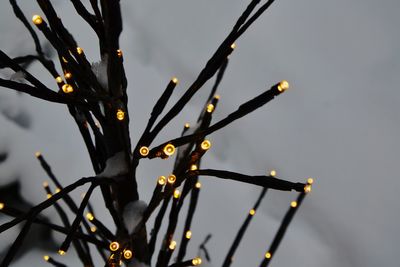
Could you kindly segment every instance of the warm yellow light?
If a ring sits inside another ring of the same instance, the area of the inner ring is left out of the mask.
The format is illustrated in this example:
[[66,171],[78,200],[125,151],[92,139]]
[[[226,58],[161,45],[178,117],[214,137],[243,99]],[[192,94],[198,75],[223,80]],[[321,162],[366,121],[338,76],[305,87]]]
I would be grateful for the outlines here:
[[175,84],[178,84],[179,81],[178,78],[174,77],[170,80]]
[[249,212],[249,213],[251,216],[255,215],[256,211],[253,209],[252,208]]
[[95,233],[97,230],[98,229],[94,226],[91,226],[90,229],[91,232]]
[[5,206],[5,204],[0,202],[0,210],[2,210]]
[[296,208],[297,206],[297,202],[296,201],[292,201],[290,205],[292,208]]
[[265,254],[265,258],[268,259],[270,259],[272,256],[270,252],[266,252]]
[[86,218],[90,221],[94,220],[94,215],[91,213],[87,213],[86,216]]
[[124,258],[128,260],[132,258],[133,254],[131,250],[127,249],[125,249],[123,254]]
[[68,72],[64,74],[65,78],[68,79],[72,78],[72,74]]
[[58,254],[62,256],[66,254],[66,252],[65,251],[60,249],[59,251],[58,249]]
[[172,174],[168,177],[168,183],[172,184],[175,183],[176,179],[176,176]]
[[149,148],[145,146],[141,146],[143,147],[140,147],[139,151],[140,155],[145,157],[146,156],[149,154]]
[[62,80],[61,76],[58,76],[55,78],[57,83],[62,83],[63,82],[63,78]]
[[33,15],[32,20],[35,25],[39,25],[42,24],[43,20],[41,16],[37,15]]
[[118,242],[114,241],[115,242],[110,243],[109,248],[112,252],[113,250],[113,252],[118,250],[120,246]]
[[121,121],[124,120],[125,114],[125,113],[122,109],[118,109],[116,113],[116,115],[117,119]]
[[123,55],[122,50],[118,49],[117,51],[117,55],[120,59]]
[[173,195],[175,199],[178,199],[180,196],[180,191],[177,189],[175,189]]
[[289,89],[289,83],[285,80],[281,81],[278,85],[278,89],[280,92],[284,92],[285,90]]
[[48,193],[47,195],[47,199],[51,198],[52,196],[52,194]]
[[174,240],[172,240],[169,245],[169,249],[172,250],[174,250],[176,248],[177,242]]
[[160,176],[158,179],[158,184],[162,186],[165,185],[165,184],[167,180],[165,176]]
[[63,92],[66,93],[72,93],[74,91],[73,87],[69,84],[64,84],[62,87]]
[[44,186],[42,187],[46,187],[45,188],[49,186],[48,182],[46,181],[44,181],[42,185]]
[[36,151],[38,152],[35,152],[35,155],[37,158],[41,156],[41,152],[40,151]]
[[192,235],[192,232],[189,230],[188,230],[185,235],[186,239],[190,239]]
[[55,191],[57,193],[58,193],[62,190],[60,188],[56,188]]
[[62,59],[64,63],[68,63],[67,59],[64,57],[62,57]]
[[44,255],[43,258],[46,262],[47,261],[51,258],[47,255]]
[[184,128],[188,129],[189,127],[190,129],[190,124],[189,123],[185,123]]
[[271,176],[275,177],[277,174],[276,170],[271,170],[270,172],[270,176]]
[[236,48],[236,44],[234,43],[232,43],[231,46],[232,49],[235,49]]
[[83,53],[83,49],[81,47],[77,47],[76,49],[78,54],[82,55],[81,54]]
[[193,164],[190,166],[190,170],[193,171],[197,170],[198,168],[196,164]]
[[199,189],[200,189],[202,185],[201,184],[200,182],[197,182],[195,185],[196,188]]
[[220,99],[220,95],[214,95],[214,99],[220,100],[218,99]]
[[310,193],[312,191],[312,187],[311,184],[307,184],[306,186],[305,184],[304,191],[306,193]]
[[192,264],[193,266],[197,266],[201,264],[202,262],[201,258],[199,257],[195,257],[197,258],[192,259]]
[[170,156],[174,154],[175,150],[175,146],[171,144],[167,144],[163,149],[163,153],[164,151],[165,155]]
[[307,181],[307,183],[311,185],[312,184],[314,183],[314,179],[312,178],[308,178]]
[[211,142],[208,140],[204,140],[201,144],[201,148],[204,150],[208,150],[211,146]]
[[206,109],[208,113],[209,113],[213,112],[215,107],[214,106],[213,104],[208,104],[207,107],[207,109]]

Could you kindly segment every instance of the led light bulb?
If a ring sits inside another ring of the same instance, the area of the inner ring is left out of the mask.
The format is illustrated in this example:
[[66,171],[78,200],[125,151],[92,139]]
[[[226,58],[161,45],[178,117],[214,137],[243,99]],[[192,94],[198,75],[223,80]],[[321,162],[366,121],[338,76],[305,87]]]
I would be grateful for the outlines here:
[[121,121],[124,120],[125,114],[125,113],[122,109],[118,109],[116,113],[116,115],[117,119]]
[[167,180],[165,176],[160,176],[158,179],[158,184],[162,186],[165,185]]
[[172,250],[174,250],[176,248],[177,242],[174,240],[172,240],[169,245],[169,249]]
[[175,183],[176,179],[176,176],[172,174],[168,177],[168,183],[172,184]]
[[220,99],[220,95],[214,95],[214,99],[219,100]]
[[189,123],[185,123],[184,128],[189,129],[190,128],[190,124]]
[[180,191],[177,189],[175,189],[173,195],[174,198],[177,199],[180,197]]
[[284,92],[285,90],[289,89],[289,83],[285,80],[281,81],[278,85],[278,89],[280,92]]
[[198,181],[195,185],[196,188],[199,189],[201,188],[202,184],[199,182]]
[[0,202],[0,210],[4,209],[5,205],[5,204]]
[[270,176],[275,177],[277,174],[276,170],[271,170],[270,172]]
[[72,74],[68,72],[64,74],[65,78],[68,79],[72,78]]
[[307,181],[307,183],[311,185],[312,184],[314,183],[314,179],[312,178],[308,178]]
[[206,150],[208,150],[211,146],[211,142],[208,140],[204,140],[201,144],[201,149]]
[[86,218],[90,221],[94,220],[94,215],[91,213],[87,213],[86,216]]
[[109,249],[114,252],[118,250],[120,246],[118,242],[115,241],[111,243],[110,242]]
[[39,15],[33,15],[32,20],[35,25],[39,25],[43,23],[43,20],[41,16]]
[[249,212],[249,213],[251,216],[255,215],[256,212],[255,209],[251,209]]
[[178,84],[179,82],[178,78],[174,77],[170,80],[175,84]]
[[66,254],[66,252],[65,251],[60,249],[59,251],[58,249],[58,254],[62,256]]
[[140,147],[139,151],[140,155],[145,157],[146,156],[149,154],[149,148],[145,146],[141,146],[143,147]]
[[174,154],[175,150],[175,146],[171,144],[167,144],[163,149],[164,154],[168,156],[170,156]]
[[38,152],[35,152],[35,155],[38,159],[41,155],[41,152],[40,151],[36,151]]
[[208,104],[206,109],[208,113],[212,113],[214,110],[215,106],[214,105],[210,103],[211,104]]
[[128,260],[132,258],[133,254],[131,250],[127,249],[125,250],[124,250],[123,254],[124,258]]
[[202,262],[201,258],[199,257],[195,257],[197,258],[192,259],[192,264],[193,266],[197,266],[201,264]]
[[78,54],[82,55],[81,54],[83,53],[83,49],[81,47],[77,47],[76,49]]
[[64,80],[60,77],[62,76],[57,76],[55,79],[57,83],[62,83],[63,81]]
[[265,258],[268,259],[270,259],[272,256],[270,252],[266,252],[265,254]]
[[122,50],[118,49],[117,51],[117,55],[120,59],[123,55]]
[[310,193],[312,191],[312,187],[311,184],[307,184],[306,186],[305,184],[304,191],[306,193]]
[[192,237],[192,233],[189,229],[185,234],[186,239],[190,239]]
[[193,171],[197,170],[198,168],[196,164],[193,164],[190,166],[190,170]]
[[70,93],[72,93],[74,91],[73,87],[69,84],[64,84],[62,87],[63,92],[67,94]]
[[44,255],[43,258],[45,261],[49,261],[50,257],[48,255]]
[[230,47],[233,49],[235,49],[236,48],[236,44],[234,43],[232,43]]
[[292,208],[296,208],[297,206],[297,202],[296,201],[292,201],[290,205]]

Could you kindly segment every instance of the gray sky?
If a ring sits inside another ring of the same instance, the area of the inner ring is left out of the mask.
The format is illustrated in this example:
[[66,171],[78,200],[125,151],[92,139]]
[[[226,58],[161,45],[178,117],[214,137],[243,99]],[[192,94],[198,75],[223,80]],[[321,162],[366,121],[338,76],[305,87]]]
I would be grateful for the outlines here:
[[[399,58],[400,42],[398,33],[400,2],[392,0],[314,1],[277,0],[270,9],[238,42],[219,92],[222,98],[214,116],[221,119],[241,104],[282,79],[288,79],[291,89],[266,106],[210,137],[214,144],[203,166],[261,175],[274,167],[280,176],[297,182],[313,176],[316,181],[313,192],[305,201],[295,218],[271,266],[342,266],[396,266],[400,240],[397,189],[400,185],[398,174],[400,144],[396,138],[400,136],[399,117]],[[124,31],[121,40],[129,83],[132,139],[137,141],[154,103],[172,76],[177,76],[181,81],[176,91],[184,91],[228,32],[247,3],[239,0],[165,1],[126,1],[122,2],[124,15]],[[65,108],[0,90],[0,149],[10,151],[10,157],[0,168],[0,185],[16,177],[21,179],[26,197],[37,203],[42,200],[41,185],[43,173],[32,155],[38,148],[50,159],[53,167],[69,181],[90,174],[90,165],[78,133]],[[211,231],[214,235],[210,245],[214,267],[219,265],[246,213],[257,197],[259,188],[204,178],[204,192],[194,230],[193,255],[197,253],[197,244]],[[269,192],[232,266],[258,266],[291,200],[295,198],[295,193]],[[32,50],[27,33],[13,16],[7,1],[0,3],[0,48],[13,54]],[[69,1],[56,1],[62,17],[93,62],[99,60],[93,35],[72,12]],[[194,98],[192,102],[154,144],[162,142],[177,135],[184,122],[194,122],[210,87],[207,83],[204,93]],[[169,163],[148,161],[141,166],[139,182],[143,196],[147,201],[156,177],[170,173]],[[22,113],[30,113],[32,125],[29,130],[20,127],[5,117]],[[32,2],[25,8],[27,17],[40,11]],[[32,70],[54,87],[52,81],[35,66]],[[36,254],[26,257],[31,261]],[[1,235],[0,240],[9,238]]]

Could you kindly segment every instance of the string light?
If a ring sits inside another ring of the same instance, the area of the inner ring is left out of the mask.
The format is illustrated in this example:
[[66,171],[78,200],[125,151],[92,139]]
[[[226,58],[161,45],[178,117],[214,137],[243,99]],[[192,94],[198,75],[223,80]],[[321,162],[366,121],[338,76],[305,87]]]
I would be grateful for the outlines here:
[[72,78],[72,74],[68,72],[64,74],[65,78],[68,79]]
[[36,151],[38,152],[35,152],[35,155],[38,159],[41,155],[41,152],[40,151]]
[[160,176],[158,179],[158,184],[162,186],[165,185],[167,180],[165,176]]
[[45,196],[47,196],[47,199],[51,198],[52,196],[53,195],[49,193]]
[[236,44],[234,43],[232,43],[230,47],[232,48],[230,49],[235,49],[236,48]]
[[251,216],[255,215],[256,212],[255,209],[251,209],[249,212],[249,213]]
[[220,99],[220,95],[214,95],[214,99],[219,100]]
[[175,146],[171,144],[167,144],[163,149],[164,154],[168,156],[170,156],[174,154],[175,150]]
[[180,191],[177,189],[175,189],[173,195],[174,198],[177,199],[180,197]]
[[49,261],[50,257],[48,255],[44,255],[43,258],[45,261]]
[[208,150],[211,146],[211,142],[208,140],[204,140],[201,144],[201,149],[206,150]]
[[289,83],[285,80],[281,81],[278,85],[278,89],[280,92],[284,92],[285,90],[289,89]]
[[208,113],[212,113],[214,110],[215,106],[214,105],[210,103],[210,104],[207,105],[207,109],[206,109]]
[[74,91],[73,87],[69,84],[64,84],[62,87],[63,92],[66,93],[72,93]]
[[4,209],[5,205],[4,203],[0,202],[0,210]]
[[195,257],[197,258],[192,259],[192,264],[193,266],[197,266],[201,264],[202,262],[201,258],[199,257]]
[[86,216],[86,218],[90,221],[94,220],[94,215],[91,213],[87,213]]
[[307,184],[306,186],[305,184],[304,191],[306,193],[310,193],[312,191],[312,187],[311,184]]
[[170,80],[175,84],[178,84],[179,82],[178,78],[174,77]]
[[123,55],[122,50],[118,49],[117,51],[117,55],[120,59]]
[[133,254],[131,250],[127,249],[125,250],[124,250],[123,254],[124,258],[128,260],[132,258]]
[[149,154],[149,148],[145,146],[141,146],[143,147],[140,147],[139,151],[140,155],[145,157],[146,156]]
[[58,249],[58,254],[62,256],[66,254],[66,252],[65,251],[60,249],[59,251]]
[[190,128],[190,124],[189,123],[185,123],[184,127],[185,129],[189,129]]
[[277,174],[276,170],[271,170],[270,172],[270,176],[275,177]]
[[62,83],[63,81],[64,80],[60,77],[62,76],[57,76],[55,79],[57,83]]
[[169,245],[169,249],[172,250],[174,250],[176,248],[177,242],[174,240],[172,240]]
[[39,25],[43,23],[43,20],[41,16],[39,15],[33,15],[32,20],[35,25]]
[[57,193],[58,193],[62,190],[60,188],[56,188],[55,191]]
[[80,55],[83,54],[83,49],[81,47],[77,47],[76,49],[78,54]]
[[297,206],[297,202],[296,201],[292,201],[290,205],[292,208],[296,208]]
[[307,183],[311,185],[312,184],[314,183],[314,179],[312,178],[308,178],[307,181]]
[[115,242],[110,243],[109,248],[112,252],[113,250],[113,252],[118,250],[120,246],[118,242],[114,241]]
[[172,174],[168,177],[168,183],[172,184],[175,183],[176,179],[176,176]]
[[94,226],[91,226],[90,229],[91,232],[95,233],[97,230],[98,229]]
[[185,235],[186,239],[191,239],[192,235],[192,232],[189,230],[188,230]]
[[44,186],[42,187],[46,187],[45,188],[49,186],[48,182],[46,181],[44,181],[42,185]]
[[268,259],[270,259],[272,256],[270,252],[266,252],[265,254],[265,258]]
[[198,168],[196,164],[193,164],[190,166],[190,170],[193,171],[197,170]]
[[198,181],[195,185],[196,188],[199,189],[201,188],[202,184],[199,182]]
[[116,113],[116,115],[117,119],[121,121],[124,120],[125,114],[125,113],[122,109],[118,109]]

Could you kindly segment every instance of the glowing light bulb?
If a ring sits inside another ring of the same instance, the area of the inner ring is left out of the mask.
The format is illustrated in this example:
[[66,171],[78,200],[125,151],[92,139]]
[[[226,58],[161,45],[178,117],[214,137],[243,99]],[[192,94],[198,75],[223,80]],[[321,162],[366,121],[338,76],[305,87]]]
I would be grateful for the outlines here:
[[58,254],[62,256],[66,254],[66,252],[65,251],[60,249],[59,251],[58,249]]
[[255,215],[256,211],[253,209],[252,208],[249,212],[249,213],[251,216]]
[[116,115],[117,119],[121,121],[124,120],[125,114],[125,113],[122,109],[118,109],[116,113]]
[[178,78],[174,77],[170,80],[175,84],[178,84],[179,82]]
[[275,177],[277,174],[276,170],[271,170],[270,172],[270,176],[271,176]]
[[125,249],[123,254],[124,258],[128,260],[132,258],[133,254],[131,250],[127,249]]
[[176,176],[172,174],[168,177],[168,183],[172,184],[175,183],[176,179]]
[[215,107],[214,106],[213,104],[208,104],[207,107],[207,109],[206,109],[208,113],[212,113],[213,112]]
[[314,183],[314,179],[312,178],[308,178],[307,181],[307,183],[311,185],[312,184]]
[[195,185],[196,188],[199,189],[200,189],[202,185],[201,184],[200,182],[197,182]]
[[163,149],[163,153],[164,151],[165,155],[170,156],[174,154],[175,150],[175,146],[171,144],[167,144]]
[[270,259],[272,256],[270,252],[266,252],[265,254],[265,258],[268,259]]
[[72,74],[68,72],[64,74],[65,78],[68,79],[72,78]]
[[169,249],[172,250],[174,250],[176,248],[177,242],[174,240],[172,240],[169,245]]
[[42,187],[46,187],[45,188],[49,186],[48,182],[46,181],[44,181],[42,185],[44,186]]
[[56,188],[55,191],[57,193],[58,193],[62,190],[60,188]]
[[208,150],[211,146],[211,142],[208,140],[204,140],[201,144],[201,148],[204,150]]
[[285,90],[289,89],[289,83],[285,80],[281,81],[278,85],[278,89],[280,92],[284,92]]
[[189,230],[188,230],[185,235],[186,239],[190,239],[192,235],[192,232]]
[[47,199],[51,198],[52,196],[53,195],[49,193],[45,196],[47,196]]
[[146,156],[149,154],[149,148],[145,146],[141,146],[143,147],[140,147],[139,151],[140,155],[145,157]]
[[95,226],[91,226],[90,229],[91,232],[94,233],[98,230],[97,229]]
[[39,25],[43,23],[43,20],[41,16],[39,15],[33,15],[32,20],[35,25]]
[[41,152],[40,151],[36,151],[38,152],[35,152],[35,155],[38,159],[41,155]]
[[83,49],[81,47],[77,47],[76,49],[78,54],[82,55],[81,54],[83,53]]
[[220,99],[220,95],[214,95],[214,99],[219,100]]
[[122,50],[118,49],[117,51],[117,55],[120,59],[123,55]]
[[292,201],[290,205],[292,208],[296,208],[297,206],[297,202],[296,201]]
[[312,187],[311,184],[307,184],[306,186],[305,184],[304,191],[306,193],[310,193],[312,191]]
[[115,242],[110,243],[109,248],[112,252],[113,250],[113,252],[118,250],[120,246],[118,242],[114,241]]
[[50,257],[48,255],[44,255],[43,258],[45,261],[49,261]]
[[162,186],[165,185],[167,180],[165,176],[160,176],[158,179],[158,184]]
[[197,258],[192,259],[192,264],[193,266],[197,266],[201,264],[202,262],[201,258],[199,257],[195,257]]
[[94,220],[94,215],[91,213],[87,213],[86,216],[86,218],[90,221]]
[[5,205],[5,204],[0,202],[0,210],[4,209]]
[[198,168],[196,164],[193,164],[190,166],[190,170],[193,171],[197,170]]
[[175,189],[173,195],[174,198],[177,199],[180,197],[180,191],[177,189]]
[[236,48],[236,44],[234,43],[232,43],[230,47],[233,49],[235,49]]
[[60,77],[62,76],[57,76],[55,79],[57,83],[62,83],[63,81],[64,80]]
[[185,123],[184,128],[189,129],[190,128],[190,124],[189,123]]
[[69,94],[67,93],[72,93],[74,91],[73,87],[69,84],[64,84],[62,87],[63,92]]

